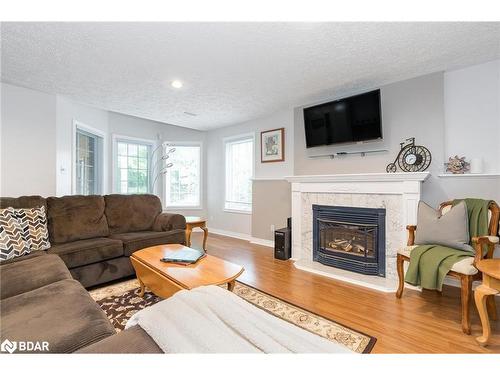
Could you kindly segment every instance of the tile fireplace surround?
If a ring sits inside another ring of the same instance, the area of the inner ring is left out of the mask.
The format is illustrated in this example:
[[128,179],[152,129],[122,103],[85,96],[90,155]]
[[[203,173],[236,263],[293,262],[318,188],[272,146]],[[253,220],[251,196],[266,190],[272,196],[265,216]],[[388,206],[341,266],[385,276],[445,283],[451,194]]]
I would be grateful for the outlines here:
[[[422,183],[430,176],[428,172],[416,173],[382,173],[290,176],[286,178],[292,185],[292,257],[295,261],[294,266],[300,269],[333,278],[386,292],[394,292],[397,288],[396,256],[398,248],[406,244],[406,225],[416,224],[418,203],[420,199]],[[313,215],[312,204],[372,208],[386,208],[386,277],[368,276],[323,265],[313,261]]]

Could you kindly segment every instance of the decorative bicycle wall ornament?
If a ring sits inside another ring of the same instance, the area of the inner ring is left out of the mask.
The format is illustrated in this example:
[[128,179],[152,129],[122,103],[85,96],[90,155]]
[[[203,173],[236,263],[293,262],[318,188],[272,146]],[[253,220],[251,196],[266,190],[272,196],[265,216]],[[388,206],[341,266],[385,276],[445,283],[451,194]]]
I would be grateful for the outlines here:
[[419,145],[415,145],[415,138],[409,138],[400,144],[401,149],[393,162],[387,165],[386,172],[391,173],[397,172],[398,166],[401,171],[406,172],[421,172],[426,170],[430,166],[432,159],[431,153],[426,147]]

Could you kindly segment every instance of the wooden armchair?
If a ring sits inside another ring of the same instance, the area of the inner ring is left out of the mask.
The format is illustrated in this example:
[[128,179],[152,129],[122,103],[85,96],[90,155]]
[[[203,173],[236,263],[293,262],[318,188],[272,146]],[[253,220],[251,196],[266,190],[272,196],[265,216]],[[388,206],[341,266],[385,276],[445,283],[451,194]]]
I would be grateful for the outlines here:
[[[482,280],[482,273],[474,266],[479,260],[492,258],[495,246],[499,241],[498,231],[500,216],[500,209],[496,202],[492,202],[489,207],[489,236],[475,237],[470,240],[475,250],[475,257],[471,257],[457,262],[447,274],[460,280],[461,289],[462,329],[465,334],[471,334],[470,311],[470,304],[472,293],[472,282],[478,280]],[[414,225],[407,226],[408,234],[407,246],[399,250],[397,256],[397,271],[399,279],[399,285],[396,294],[396,298],[401,298],[404,288],[404,261],[410,262],[410,253],[416,246],[414,245],[416,226]],[[487,301],[487,307],[489,315],[493,320],[497,319],[496,307],[494,297],[490,296]],[[446,213],[452,207],[452,202],[448,201],[440,204],[440,210],[441,214]],[[486,252],[482,252],[484,248],[488,248]]]

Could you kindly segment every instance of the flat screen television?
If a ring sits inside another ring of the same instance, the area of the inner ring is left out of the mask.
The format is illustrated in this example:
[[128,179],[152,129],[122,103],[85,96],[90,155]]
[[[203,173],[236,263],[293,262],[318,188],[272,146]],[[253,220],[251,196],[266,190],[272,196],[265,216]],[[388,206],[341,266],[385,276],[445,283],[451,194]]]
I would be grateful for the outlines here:
[[373,91],[341,99],[304,109],[304,115],[306,144],[307,148],[325,145],[360,142],[372,140],[382,139],[380,95],[380,90]]

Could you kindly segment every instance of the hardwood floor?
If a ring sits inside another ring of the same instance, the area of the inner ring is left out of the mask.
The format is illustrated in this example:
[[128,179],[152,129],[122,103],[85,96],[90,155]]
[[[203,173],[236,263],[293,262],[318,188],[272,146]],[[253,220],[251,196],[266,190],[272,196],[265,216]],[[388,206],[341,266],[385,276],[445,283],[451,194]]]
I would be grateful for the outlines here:
[[[460,321],[460,306],[459,289],[445,286],[442,295],[431,291],[420,292],[406,289],[402,299],[398,300],[393,293],[384,293],[338,281],[296,269],[291,261],[274,260],[272,248],[251,244],[246,241],[210,234],[208,239],[207,250],[211,254],[244,266],[245,270],[238,280],[248,284],[275,296],[345,325],[376,337],[377,341],[372,353],[500,353],[500,321],[491,322],[493,335],[489,346],[483,349],[475,342],[475,337],[481,334],[481,328],[476,308],[472,305],[472,335],[468,336],[462,333]],[[198,231],[192,235],[193,247],[201,247],[202,235]],[[497,298],[497,310],[500,304]]]

